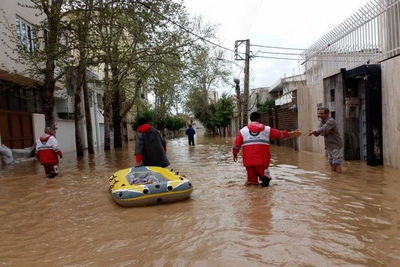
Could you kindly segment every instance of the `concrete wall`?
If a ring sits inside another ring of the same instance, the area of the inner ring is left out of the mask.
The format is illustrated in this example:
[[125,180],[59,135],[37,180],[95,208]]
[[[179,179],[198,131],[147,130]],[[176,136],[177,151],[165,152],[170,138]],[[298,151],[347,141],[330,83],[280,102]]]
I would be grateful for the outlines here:
[[75,125],[73,120],[57,120],[56,123],[58,129],[56,133],[56,137],[58,141],[59,145],[59,148],[64,152],[69,152],[74,151],[76,150],[75,137]]
[[36,142],[40,136],[44,133],[45,123],[45,116],[46,115],[42,114],[33,113],[32,116],[33,132],[34,138],[34,142]]
[[319,121],[317,115],[317,105],[323,102],[323,85],[322,80],[319,83],[299,88],[297,92],[298,118],[299,125],[299,130],[303,132],[303,135],[299,139],[299,151],[309,151],[319,153],[325,153],[324,142],[322,137],[312,137],[307,136],[309,130],[313,130],[317,128],[319,124]]
[[399,148],[400,140],[400,77],[400,56],[387,60],[381,63],[382,77],[382,100],[383,134],[383,144],[384,164],[394,166],[392,167],[400,168],[400,152]]
[[[343,85],[344,87],[343,74],[339,73],[328,77],[323,80],[324,86],[324,99],[323,106],[330,109],[331,117],[333,112],[335,112],[335,118],[339,132],[342,138],[343,144],[345,143],[345,133],[344,129],[345,121],[344,92]],[[332,103],[331,94],[331,90],[334,90],[334,100]]]

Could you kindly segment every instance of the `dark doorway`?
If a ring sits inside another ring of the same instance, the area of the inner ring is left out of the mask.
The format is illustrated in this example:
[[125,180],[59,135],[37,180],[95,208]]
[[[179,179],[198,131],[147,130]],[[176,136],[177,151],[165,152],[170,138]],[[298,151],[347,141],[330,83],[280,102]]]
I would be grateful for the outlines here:
[[345,108],[344,113],[345,117],[344,122],[345,144],[345,159],[356,159],[366,160],[368,165],[383,165],[382,136],[382,107],[381,84],[381,72],[380,65],[375,64],[373,65],[364,65],[348,71],[344,71],[344,100]]

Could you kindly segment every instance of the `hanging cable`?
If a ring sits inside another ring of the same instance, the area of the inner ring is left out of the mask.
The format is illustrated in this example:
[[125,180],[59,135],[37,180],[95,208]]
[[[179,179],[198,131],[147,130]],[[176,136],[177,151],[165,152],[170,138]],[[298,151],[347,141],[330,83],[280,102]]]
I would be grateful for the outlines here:
[[267,54],[271,54],[286,55],[292,55],[303,56],[303,54],[295,53],[288,53],[280,52],[264,51],[259,50],[256,52],[255,53]]
[[[197,34],[181,25],[172,20],[159,12],[151,8],[151,7],[144,3],[139,1],[134,2],[137,3],[145,7],[154,13],[160,16],[176,26],[188,33],[194,36],[195,36],[204,42],[208,43],[212,45],[231,52],[235,53],[236,52],[232,49],[225,47],[207,39]],[[244,54],[244,53],[239,52],[239,53]]]
[[301,61],[305,59],[297,58],[288,58],[280,57],[264,56],[252,56],[252,58],[260,58],[275,59],[286,60],[290,60]]
[[291,50],[300,50],[305,51],[309,49],[297,48],[282,47],[276,46],[260,45],[254,44],[249,45],[252,46],[256,47],[271,48],[276,49]]

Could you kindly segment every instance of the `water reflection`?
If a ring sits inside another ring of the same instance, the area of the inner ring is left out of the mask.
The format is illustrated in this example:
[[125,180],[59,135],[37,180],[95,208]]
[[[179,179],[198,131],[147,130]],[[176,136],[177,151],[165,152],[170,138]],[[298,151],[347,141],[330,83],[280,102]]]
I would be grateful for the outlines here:
[[62,162],[60,176],[52,180],[44,178],[41,167],[34,161],[28,161],[0,170],[0,236],[0,264],[25,265],[89,265],[214,265],[225,266],[252,265],[390,265],[395,266],[400,264],[400,198],[398,193],[400,189],[398,170],[385,167],[369,167],[359,162],[346,162],[344,175],[331,174],[323,156],[307,153],[299,153],[283,147],[273,147],[271,172],[273,179],[270,188],[244,187],[245,171],[241,164],[232,162],[231,138],[197,138],[195,147],[188,147],[186,138],[169,140],[168,153],[173,169],[185,175],[192,180],[195,189],[191,200],[165,205],[137,208],[121,208],[113,202],[108,192],[107,183],[108,176],[115,171],[133,165],[133,145],[122,149],[99,154],[84,161],[77,161],[73,154],[66,155]]

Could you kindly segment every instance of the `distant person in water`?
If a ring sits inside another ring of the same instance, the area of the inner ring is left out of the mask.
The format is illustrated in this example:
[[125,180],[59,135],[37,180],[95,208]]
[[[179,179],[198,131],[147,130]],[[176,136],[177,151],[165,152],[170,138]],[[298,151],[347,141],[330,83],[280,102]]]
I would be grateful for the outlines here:
[[257,112],[253,112],[250,116],[250,122],[247,126],[243,127],[237,135],[234,142],[233,153],[233,160],[237,161],[240,148],[242,147],[243,164],[246,168],[247,172],[247,181],[244,185],[259,185],[259,179],[260,177],[262,187],[268,187],[271,180],[268,168],[270,163],[270,140],[275,139],[294,138],[300,136],[301,134],[298,130],[289,132],[285,130],[283,131],[275,129],[264,125],[260,122],[261,114]]
[[189,124],[187,130],[186,129],[186,134],[188,137],[189,147],[190,145],[194,146],[195,145],[194,140],[194,136],[196,133],[194,129],[193,129],[191,124]]
[[63,156],[62,151],[58,147],[58,143],[55,137],[56,129],[55,127],[46,127],[42,136],[37,140],[36,147],[36,155],[39,161],[43,166],[47,177],[51,179],[58,175],[58,169],[59,157],[62,158]]
[[136,166],[142,166],[140,165],[149,166],[153,166],[166,167],[170,164],[166,156],[166,142],[162,137],[158,130],[151,126],[145,118],[139,118],[138,125],[135,149]]
[[324,136],[325,146],[326,151],[328,156],[328,161],[330,165],[333,172],[342,173],[342,169],[341,165],[343,161],[343,143],[335,120],[331,117],[329,115],[330,112],[328,108],[320,108],[318,111],[318,116],[321,120],[320,124],[318,129],[309,132],[309,136],[313,135],[316,136]]

